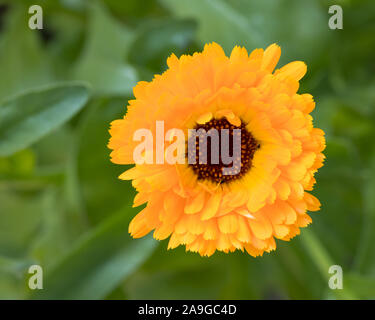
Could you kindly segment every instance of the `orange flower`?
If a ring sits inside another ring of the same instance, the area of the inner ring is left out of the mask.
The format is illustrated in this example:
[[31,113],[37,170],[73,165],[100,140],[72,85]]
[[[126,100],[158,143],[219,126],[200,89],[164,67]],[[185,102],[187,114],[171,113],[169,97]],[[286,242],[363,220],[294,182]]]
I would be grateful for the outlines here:
[[[223,176],[220,170],[225,167],[222,163],[192,164],[138,164],[121,175],[120,179],[131,180],[138,193],[134,200],[134,206],[148,204],[131,222],[128,230],[134,238],[142,237],[154,230],[154,238],[161,240],[170,237],[168,248],[185,245],[187,250],[210,256],[217,250],[231,252],[237,249],[246,250],[252,257],[276,249],[275,238],[288,241],[300,232],[300,228],[308,225],[312,221],[306,211],[317,211],[321,207],[317,198],[305,191],[311,191],[315,182],[314,175],[323,164],[325,143],[324,132],[314,127],[310,113],[316,105],[311,94],[298,94],[299,82],[306,72],[306,65],[298,60],[274,71],[281,53],[280,47],[274,44],[265,49],[256,49],[249,55],[245,48],[235,47],[228,58],[217,43],[205,45],[204,51],[191,56],[183,55],[178,59],[173,53],[167,60],[169,69],[161,75],[156,75],[151,82],[139,82],[134,89],[135,99],[129,102],[127,113],[123,119],[112,121],[109,146],[112,150],[111,161],[117,164],[134,164],[133,151],[140,142],[133,139],[134,132],[143,127],[156,134],[156,121],[164,121],[165,131],[176,128],[181,129],[186,133],[192,128],[241,129],[241,169],[238,174]],[[165,141],[165,149],[172,142]]]

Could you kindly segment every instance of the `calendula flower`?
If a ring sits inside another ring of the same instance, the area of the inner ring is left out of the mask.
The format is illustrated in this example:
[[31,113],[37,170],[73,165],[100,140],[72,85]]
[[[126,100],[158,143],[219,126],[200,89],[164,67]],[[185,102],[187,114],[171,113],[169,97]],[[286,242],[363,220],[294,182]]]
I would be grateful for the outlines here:
[[[274,71],[281,53],[280,47],[274,44],[265,49],[257,49],[248,54],[245,48],[236,46],[228,58],[218,44],[212,43],[205,46],[203,52],[177,57],[173,54],[167,59],[168,69],[161,75],[156,75],[151,82],[139,82],[134,89],[135,99],[130,101],[124,118],[111,122],[109,149],[113,149],[110,160],[117,164],[134,164],[134,151],[139,145],[139,139],[133,139],[136,131],[143,128],[149,130],[153,137],[157,136],[158,124],[163,121],[163,130],[171,132],[178,129],[185,133],[184,145],[189,145],[189,129],[219,130],[228,129],[232,138],[240,131],[240,162],[231,167],[220,157],[219,162],[213,163],[210,147],[206,163],[198,161],[201,154],[200,146],[194,141],[196,161],[163,162],[166,150],[175,140],[165,137],[161,154],[156,140],[150,149],[141,154],[155,160],[137,164],[122,174],[119,179],[131,180],[138,193],[134,200],[134,206],[146,205],[144,209],[133,218],[128,230],[134,238],[142,237],[154,230],[153,237],[160,240],[169,238],[168,249],[184,244],[187,250],[210,256],[216,251],[232,252],[237,249],[246,250],[252,257],[276,249],[275,239],[289,240],[300,233],[300,228],[308,225],[312,221],[306,211],[317,211],[320,207],[319,200],[309,193],[313,188],[315,182],[314,175],[323,164],[325,143],[324,132],[313,126],[313,120],[310,114],[316,105],[311,94],[298,94],[299,80],[306,74],[306,65],[298,60]],[[190,150],[183,155],[187,160]],[[230,170],[224,175],[224,169]]]

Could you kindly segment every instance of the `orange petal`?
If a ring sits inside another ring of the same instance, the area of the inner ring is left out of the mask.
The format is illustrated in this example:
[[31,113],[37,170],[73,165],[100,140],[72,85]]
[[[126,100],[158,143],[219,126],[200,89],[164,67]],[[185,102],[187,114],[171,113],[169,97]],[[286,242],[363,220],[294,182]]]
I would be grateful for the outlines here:
[[265,50],[261,66],[261,69],[266,70],[270,72],[272,72],[276,66],[279,60],[281,54],[281,50],[279,46],[276,44],[272,44]]
[[307,71],[307,67],[305,63],[301,61],[294,61],[284,66],[275,72],[275,76],[276,74],[278,78],[282,80],[287,79],[285,78],[290,77],[297,81],[298,81],[303,78]]
[[232,214],[229,214],[218,218],[218,225],[221,232],[225,234],[230,234],[235,233],[238,229],[238,219],[236,215]]
[[215,216],[218,211],[220,204],[222,196],[221,192],[219,190],[209,197],[209,198],[206,202],[204,209],[202,210],[201,217],[202,220],[207,220]]
[[205,192],[199,192],[195,197],[191,197],[186,200],[186,204],[184,208],[184,212],[187,214],[193,214],[198,212],[201,211],[204,205],[205,196]]

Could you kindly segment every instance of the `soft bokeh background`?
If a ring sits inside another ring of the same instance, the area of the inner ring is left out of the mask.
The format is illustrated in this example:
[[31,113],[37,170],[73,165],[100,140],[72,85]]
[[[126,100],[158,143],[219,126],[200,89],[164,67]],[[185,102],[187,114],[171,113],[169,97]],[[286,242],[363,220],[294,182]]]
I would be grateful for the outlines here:
[[[375,298],[375,148],[375,4],[373,0],[320,1],[316,0],[111,0],[95,1],[73,0],[0,1],[0,161],[0,299],[54,298],[73,299],[161,299],[190,298],[219,299],[298,299]],[[179,55],[200,50],[209,41],[217,41],[229,53],[233,45],[243,45],[249,50],[276,42],[283,48],[280,65],[293,60],[304,60],[309,68],[299,91],[312,93],[316,99],[315,124],[325,130],[327,138],[326,165],[319,171],[315,194],[322,201],[322,211],[312,214],[313,224],[290,242],[277,241],[278,250],[255,259],[241,252],[230,254],[217,253],[208,259],[185,251],[183,247],[167,252],[167,241],[158,242],[150,237],[138,240],[131,240],[127,232],[128,222],[140,210],[130,208],[134,193],[130,183],[116,179],[127,168],[111,164],[107,147],[109,122],[124,115],[128,99],[132,97],[132,87],[140,80],[151,80],[153,74],[165,70],[167,56],[172,52]],[[40,264],[44,271],[44,289],[33,291],[27,288],[28,269],[31,264]],[[28,26],[28,7],[39,3],[44,10],[44,31],[30,30]],[[333,4],[341,4],[344,11],[344,30],[328,29],[328,7]],[[328,267],[335,264],[342,266],[344,273],[344,291],[328,289]]]

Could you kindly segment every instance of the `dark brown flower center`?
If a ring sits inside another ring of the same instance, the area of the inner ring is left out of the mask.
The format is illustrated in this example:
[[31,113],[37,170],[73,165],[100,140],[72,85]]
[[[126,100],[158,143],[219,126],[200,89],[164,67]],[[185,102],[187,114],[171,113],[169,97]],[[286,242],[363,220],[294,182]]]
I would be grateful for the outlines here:
[[[241,178],[245,173],[249,171],[252,166],[252,162],[255,152],[260,146],[260,145],[252,135],[246,128],[246,125],[241,121],[241,126],[236,126],[232,124],[224,117],[219,119],[213,119],[204,124],[197,124],[194,128],[196,132],[208,133],[206,136],[198,135],[192,135],[189,139],[188,144],[191,148],[188,147],[188,161],[189,165],[197,176],[199,180],[209,180],[216,183],[220,183],[229,182]],[[205,146],[206,152],[202,149],[202,144],[199,143],[207,138]],[[225,157],[225,152],[233,160],[228,164],[228,157]],[[215,135],[211,134],[214,130],[219,134]],[[225,131],[225,135],[221,134]],[[194,141],[195,143],[195,151],[194,148]],[[190,161],[194,159],[195,157],[195,161]],[[237,144],[235,141],[237,138]]]

